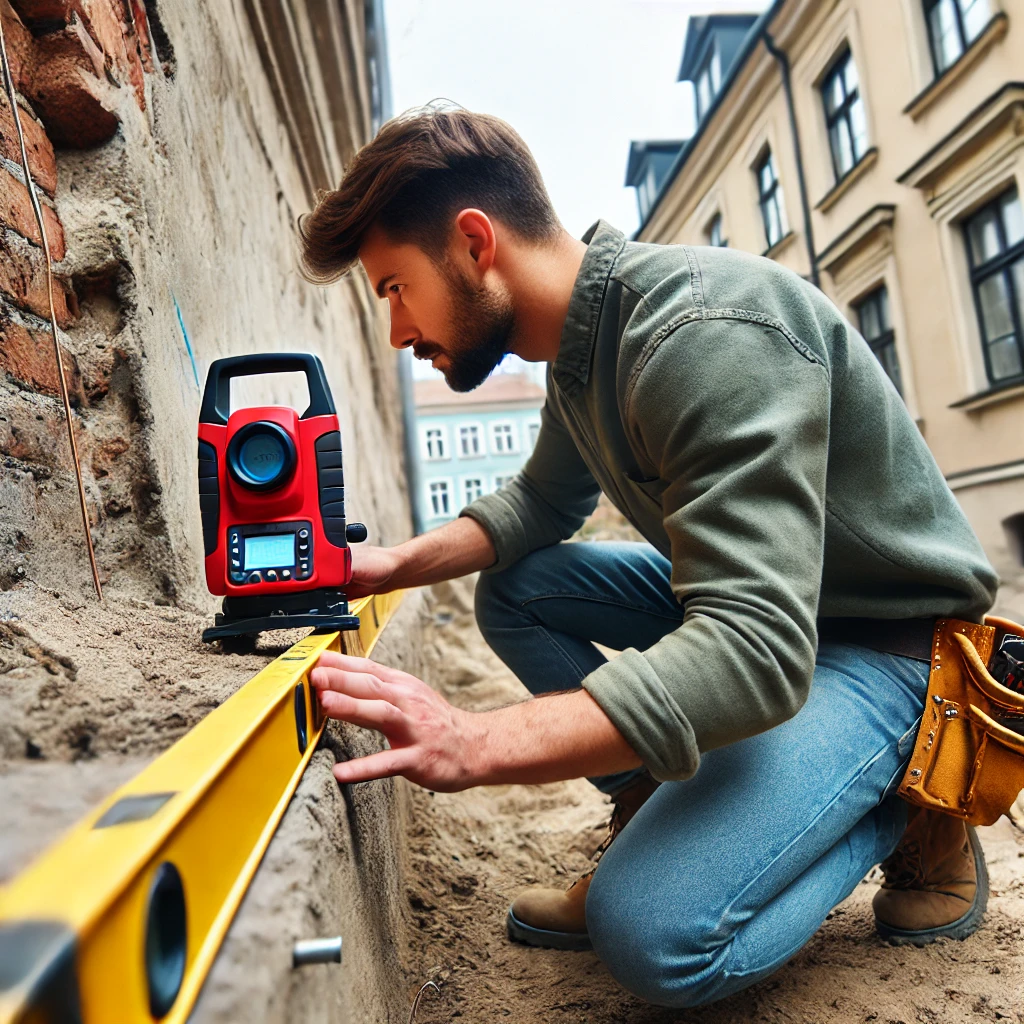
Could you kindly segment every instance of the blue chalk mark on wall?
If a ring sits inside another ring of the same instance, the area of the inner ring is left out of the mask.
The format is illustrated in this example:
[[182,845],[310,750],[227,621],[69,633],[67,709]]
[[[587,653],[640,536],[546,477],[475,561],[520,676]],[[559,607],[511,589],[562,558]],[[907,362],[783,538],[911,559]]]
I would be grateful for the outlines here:
[[198,390],[200,386],[196,363],[187,329],[184,322],[182,312],[176,298],[172,293],[172,299],[183,338],[188,356],[190,361],[196,386]]

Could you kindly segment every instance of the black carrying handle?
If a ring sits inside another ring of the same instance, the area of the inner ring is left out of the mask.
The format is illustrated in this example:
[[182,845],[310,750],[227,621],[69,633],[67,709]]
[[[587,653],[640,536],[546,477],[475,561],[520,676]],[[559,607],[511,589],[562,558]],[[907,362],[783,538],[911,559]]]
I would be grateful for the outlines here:
[[217,359],[211,364],[208,372],[199,419],[203,423],[226,425],[230,412],[230,380],[235,377],[282,372],[304,372],[309,394],[309,405],[299,418],[334,414],[336,410],[322,363],[316,355],[309,353],[263,353]]

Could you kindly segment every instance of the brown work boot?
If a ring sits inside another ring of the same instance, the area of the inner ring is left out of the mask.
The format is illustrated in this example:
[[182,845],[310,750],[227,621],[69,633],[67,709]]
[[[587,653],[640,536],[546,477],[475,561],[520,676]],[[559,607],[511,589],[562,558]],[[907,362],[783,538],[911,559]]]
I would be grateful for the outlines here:
[[[589,950],[591,945],[587,930],[585,912],[586,898],[595,869],[591,868],[565,891],[538,886],[528,888],[518,896],[509,909],[507,917],[507,930],[510,939],[535,946],[571,950]],[[660,784],[646,773],[614,796],[608,835],[597,851],[598,859]]]
[[881,865],[886,879],[872,901],[878,933],[892,944],[911,944],[922,946],[942,937],[962,940],[974,933],[980,925],[987,905],[988,879],[984,856],[975,830],[956,817],[914,807],[906,830],[896,849]]

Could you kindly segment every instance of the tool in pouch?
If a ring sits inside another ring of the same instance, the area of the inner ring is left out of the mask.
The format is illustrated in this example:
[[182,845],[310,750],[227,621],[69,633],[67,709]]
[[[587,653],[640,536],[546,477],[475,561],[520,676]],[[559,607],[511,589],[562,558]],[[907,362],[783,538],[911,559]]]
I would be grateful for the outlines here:
[[[911,758],[899,788],[899,795],[915,805],[959,817],[972,825],[990,825],[1007,812],[1024,787],[1024,693],[1016,691],[1024,626],[993,616],[983,625],[950,619],[938,619],[934,634],[926,705]],[[989,664],[1010,686],[1004,685],[989,671]]]

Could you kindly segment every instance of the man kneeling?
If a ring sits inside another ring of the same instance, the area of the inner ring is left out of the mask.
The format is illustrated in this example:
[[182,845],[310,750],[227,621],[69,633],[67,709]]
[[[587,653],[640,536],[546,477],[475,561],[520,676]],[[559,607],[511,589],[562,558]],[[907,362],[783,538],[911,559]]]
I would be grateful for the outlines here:
[[[965,937],[977,928],[986,902],[984,862],[974,833],[957,820],[909,810],[894,793],[912,748],[927,686],[932,629],[937,616],[979,621],[993,600],[997,579],[918,431],[868,346],[820,291],[771,261],[727,249],[635,244],[601,221],[579,242],[560,227],[529,149],[507,123],[458,109],[425,109],[389,121],[302,224],[305,270],[314,281],[331,282],[359,261],[391,315],[391,343],[433,363],[456,391],[472,390],[508,352],[550,365],[540,437],[522,473],[507,486],[470,504],[456,521],[391,549],[356,548],[353,596],[431,583],[481,570],[476,615],[486,640],[537,699],[487,713],[460,712],[418,679],[367,660],[325,654],[313,676],[326,714],[383,732],[391,748],[335,767],[344,784],[399,774],[435,790],[589,777],[615,804],[611,834],[596,869],[565,892],[531,889],[515,900],[506,923],[512,938],[542,946],[594,949],[625,987],[655,1003],[682,1008],[722,998],[768,975],[800,949],[874,864],[884,861],[886,880],[874,903],[879,932],[896,942]],[[567,543],[603,492],[650,543]],[[594,642],[623,651],[607,662]]]

